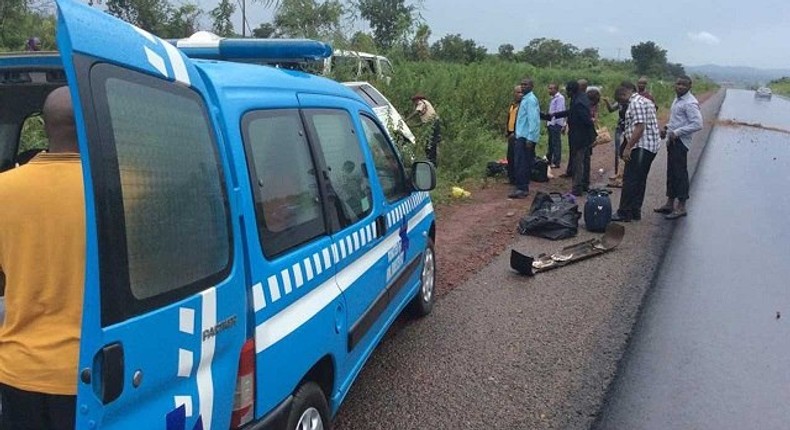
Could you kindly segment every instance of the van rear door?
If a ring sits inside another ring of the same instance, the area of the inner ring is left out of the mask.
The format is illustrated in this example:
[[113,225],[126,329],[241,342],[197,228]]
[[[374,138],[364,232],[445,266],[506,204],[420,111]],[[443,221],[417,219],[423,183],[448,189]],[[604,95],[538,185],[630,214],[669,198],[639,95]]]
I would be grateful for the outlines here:
[[241,254],[236,189],[220,139],[218,107],[212,106],[200,74],[187,58],[166,42],[98,10],[71,0],[58,0],[58,44],[73,95],[84,174],[87,234],[85,296],[79,367],[77,428],[110,428],[225,429],[229,428],[239,357],[245,338],[247,299]]

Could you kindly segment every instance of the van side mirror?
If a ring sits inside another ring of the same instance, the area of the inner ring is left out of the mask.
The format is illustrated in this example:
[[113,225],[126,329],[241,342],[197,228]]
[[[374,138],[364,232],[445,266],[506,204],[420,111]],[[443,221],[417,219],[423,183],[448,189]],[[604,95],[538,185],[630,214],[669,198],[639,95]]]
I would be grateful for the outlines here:
[[428,191],[433,190],[436,186],[436,177],[435,168],[432,163],[425,161],[418,161],[413,164],[411,178],[413,188],[418,191]]

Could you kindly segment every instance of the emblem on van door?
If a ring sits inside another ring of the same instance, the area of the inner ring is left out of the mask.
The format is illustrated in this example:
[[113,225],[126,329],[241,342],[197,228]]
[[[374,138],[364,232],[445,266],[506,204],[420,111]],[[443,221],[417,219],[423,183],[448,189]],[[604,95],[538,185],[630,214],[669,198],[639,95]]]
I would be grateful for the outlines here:
[[223,331],[228,329],[234,326],[237,322],[237,318],[235,315],[225,320],[220,322],[214,326],[207,329],[203,331],[202,336],[202,341],[206,341],[206,340],[216,336]]

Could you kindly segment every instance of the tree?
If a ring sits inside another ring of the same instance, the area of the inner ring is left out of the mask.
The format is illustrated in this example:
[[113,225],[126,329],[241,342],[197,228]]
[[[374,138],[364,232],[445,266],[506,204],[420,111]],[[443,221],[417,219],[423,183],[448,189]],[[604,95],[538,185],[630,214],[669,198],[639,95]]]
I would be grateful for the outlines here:
[[631,47],[631,54],[636,70],[637,74],[644,75],[663,75],[667,69],[667,63],[666,50],[662,49],[652,41],[640,43]]
[[221,0],[217,6],[209,12],[212,19],[212,31],[216,34],[223,37],[230,37],[235,34],[234,27],[231,19],[236,9],[234,4],[229,0]]
[[164,37],[179,38],[188,37],[196,32],[198,27],[198,23],[203,13],[203,11],[195,4],[189,3],[185,3],[176,9],[172,9],[169,19],[164,28],[165,32]]
[[518,55],[518,60],[528,62],[533,65],[539,67],[552,67],[566,64],[577,58],[579,54],[579,50],[575,45],[564,43],[558,39],[536,38],[529,42]]
[[451,35],[447,35],[435,43],[431,47],[431,54],[433,58],[445,61],[462,63],[466,64],[484,60],[487,54],[485,47],[480,46],[472,39],[463,39],[460,34],[455,34]]
[[425,23],[419,25],[416,31],[410,47],[410,55],[412,59],[419,61],[426,61],[431,57],[429,40],[431,33],[430,27]]
[[376,46],[374,38],[369,34],[365,32],[359,31],[352,35],[350,42],[350,48],[354,50],[359,51],[374,53],[376,52]]
[[682,64],[678,63],[668,63],[667,66],[667,74],[675,78],[686,75],[685,69],[684,68]]
[[42,49],[51,50],[55,48],[55,30],[56,24],[53,9],[37,1],[31,0],[1,0],[0,5],[0,51],[15,50],[13,51],[23,50],[28,39],[34,36],[39,37],[42,43]]
[[498,47],[498,55],[501,60],[506,61],[515,61],[515,48],[512,44],[506,43],[508,44],[503,44]]
[[274,25],[279,33],[287,37],[320,39],[333,35],[339,27],[341,18],[345,10],[339,0],[329,0],[319,3],[315,0],[281,0],[280,5],[274,17]]
[[368,22],[373,31],[374,37],[378,46],[384,51],[388,51],[398,42],[404,42],[408,36],[416,19],[415,16],[417,10],[414,5],[407,5],[405,0],[357,0],[357,6],[361,17]]
[[165,0],[106,0],[107,12],[144,30],[160,36],[164,33],[164,28],[169,17],[170,7],[169,3]]
[[252,33],[254,38],[275,38],[279,37],[276,27],[271,23],[261,23],[258,28],[253,29]]

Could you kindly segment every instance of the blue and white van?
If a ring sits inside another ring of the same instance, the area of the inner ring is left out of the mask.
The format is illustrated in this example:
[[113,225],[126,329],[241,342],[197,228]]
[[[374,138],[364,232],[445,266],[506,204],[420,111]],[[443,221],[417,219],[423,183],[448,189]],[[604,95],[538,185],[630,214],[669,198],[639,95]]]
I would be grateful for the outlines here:
[[6,55],[0,61],[0,172],[16,166],[22,122],[39,111],[50,90],[68,84],[73,97],[84,173],[87,229],[87,259],[79,372],[76,427],[80,429],[326,429],[368,357],[397,316],[408,306],[417,316],[429,313],[434,303],[435,262],[434,257],[435,219],[428,191],[436,185],[433,165],[421,161],[406,169],[371,107],[350,89],[328,79],[271,67],[188,57],[242,58],[255,55],[310,56],[332,51],[327,45],[304,41],[278,44],[228,40],[187,53],[148,33],[74,0],[58,0],[58,53]]

